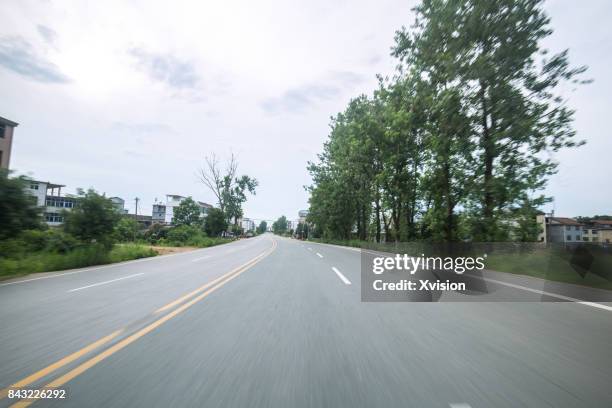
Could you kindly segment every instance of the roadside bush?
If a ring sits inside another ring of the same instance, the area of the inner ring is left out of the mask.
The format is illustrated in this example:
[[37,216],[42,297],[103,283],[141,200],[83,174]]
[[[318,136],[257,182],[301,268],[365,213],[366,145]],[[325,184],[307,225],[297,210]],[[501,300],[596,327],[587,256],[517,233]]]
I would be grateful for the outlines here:
[[23,257],[26,253],[25,244],[22,239],[16,238],[11,239],[0,240],[0,258],[14,259],[18,259]]
[[47,248],[48,243],[49,239],[49,230],[25,230],[20,233],[18,237],[23,243],[25,247],[26,251],[31,252],[41,251]]
[[59,230],[48,230],[46,236],[47,239],[46,244],[46,250],[51,252],[63,254],[73,250],[82,245],[75,237],[63,231]]
[[69,234],[57,229],[50,229],[48,230],[28,230],[21,232],[17,238],[0,241],[0,257],[15,259],[20,259],[37,252],[66,253],[76,248],[81,245],[78,240]]
[[138,223],[135,219],[123,216],[119,221],[115,227],[115,233],[116,239],[120,242],[126,242],[133,241],[139,237],[139,231],[140,227]]
[[167,236],[167,240],[172,243],[181,244],[186,244],[190,241],[205,237],[205,235],[201,228],[196,226],[182,225],[180,226],[174,227],[169,230]]
[[168,232],[168,228],[160,224],[153,224],[144,232],[143,236],[144,240],[152,244],[158,244],[167,237]]
[[109,251],[105,245],[101,244],[90,244],[92,245],[82,246],[63,254],[48,252],[41,252],[30,254],[21,259],[16,259],[0,258],[0,276],[70,269],[112,263],[153,256],[157,255],[155,251],[146,247],[135,245],[118,245]]

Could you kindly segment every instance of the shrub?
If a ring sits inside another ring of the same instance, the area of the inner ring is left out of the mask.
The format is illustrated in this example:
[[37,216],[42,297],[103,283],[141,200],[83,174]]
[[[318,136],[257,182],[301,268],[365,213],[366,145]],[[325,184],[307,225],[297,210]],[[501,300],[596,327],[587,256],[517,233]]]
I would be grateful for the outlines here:
[[107,198],[90,189],[87,192],[79,191],[79,198],[73,210],[65,214],[64,230],[86,243],[100,243],[110,250],[114,240],[114,229],[120,218],[119,214],[111,201]]
[[167,237],[168,232],[168,228],[160,224],[153,224],[144,232],[143,237],[146,241],[152,244],[158,244]]
[[123,242],[133,241],[137,238],[140,227],[138,223],[135,219],[126,217],[122,217],[117,224],[114,232],[116,237],[118,241]]
[[48,230],[46,236],[47,240],[45,249],[48,251],[58,253],[66,253],[75,249],[81,245],[77,239],[73,236],[60,230]]
[[91,244],[93,245],[82,246],[64,254],[47,252],[41,252],[28,255],[21,259],[10,259],[0,258],[0,275],[9,275],[50,271],[63,270],[110,263],[142,258],[156,255],[156,252],[149,248],[136,245],[118,245],[109,251],[103,244]]
[[174,227],[169,230],[167,236],[167,241],[171,244],[178,246],[188,245],[193,246],[197,246],[200,241],[206,238],[205,234],[200,227],[196,226],[181,225],[181,226]]

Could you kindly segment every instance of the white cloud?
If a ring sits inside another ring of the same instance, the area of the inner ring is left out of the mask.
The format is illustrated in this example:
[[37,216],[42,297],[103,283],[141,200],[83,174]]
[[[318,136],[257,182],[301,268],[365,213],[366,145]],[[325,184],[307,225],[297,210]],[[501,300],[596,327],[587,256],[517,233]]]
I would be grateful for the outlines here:
[[[368,1],[237,1],[221,2],[175,1],[170,8],[167,2],[145,0],[92,2],[47,2],[11,0],[0,3],[0,14],[4,15],[0,36],[0,82],[0,115],[18,122],[12,164],[18,170],[73,187],[92,187],[129,200],[140,196],[142,207],[149,211],[154,198],[173,191],[211,202],[215,200],[196,180],[194,172],[209,152],[226,155],[232,150],[240,155],[241,170],[260,179],[259,193],[246,204],[246,216],[271,219],[283,214],[293,218],[306,204],[307,196],[302,187],[310,182],[305,163],[315,158],[327,136],[329,117],[343,109],[350,98],[376,89],[376,73],[391,74],[396,62],[388,55],[395,30],[413,23],[412,3],[398,0]],[[582,7],[549,6],[555,31],[549,47],[555,51],[569,46],[573,63],[589,65],[596,84],[580,89],[571,99],[578,112],[576,126],[580,136],[589,140],[587,147],[564,153],[560,174],[554,179],[549,192],[557,196],[557,211],[567,215],[609,212],[610,192],[602,175],[605,157],[612,149],[611,141],[600,119],[612,96],[612,80],[608,79],[610,34],[605,31],[612,4],[601,0]],[[591,194],[589,199],[573,199],[578,188]],[[593,27],[602,27],[596,36],[592,34]],[[558,180],[578,180],[565,185]]]

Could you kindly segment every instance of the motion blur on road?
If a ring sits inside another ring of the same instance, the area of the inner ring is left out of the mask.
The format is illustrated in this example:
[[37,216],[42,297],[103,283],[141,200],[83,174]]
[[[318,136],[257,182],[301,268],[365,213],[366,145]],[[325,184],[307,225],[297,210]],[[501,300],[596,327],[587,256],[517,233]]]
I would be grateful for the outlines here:
[[67,399],[22,401],[19,406],[98,407],[508,407],[606,407],[612,402],[610,347],[612,336],[612,312],[576,303],[365,303],[360,299],[360,251],[266,235],[196,251],[86,269],[36,275],[0,283],[0,379],[2,407],[17,403],[6,396],[10,386],[25,389],[57,388],[67,390]]

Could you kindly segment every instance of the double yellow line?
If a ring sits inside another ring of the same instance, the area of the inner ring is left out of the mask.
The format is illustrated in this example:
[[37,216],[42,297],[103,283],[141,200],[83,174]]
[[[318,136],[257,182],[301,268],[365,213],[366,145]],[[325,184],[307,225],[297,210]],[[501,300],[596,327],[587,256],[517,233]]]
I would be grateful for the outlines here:
[[[180,305],[176,309],[153,322],[86,361],[65,374],[45,385],[42,389],[54,389],[62,386],[87,370],[155,329],[203,299],[213,292],[238,276],[272,253],[277,248],[277,242],[272,239],[272,247],[248,262],[230,271],[216,279],[156,310],[153,314],[159,314]],[[0,399],[6,398],[9,390],[22,388],[37,381],[94,350],[108,343],[122,333],[123,329],[115,332],[48,366],[0,391]],[[36,399],[18,401],[10,407],[26,407],[33,403]]]

